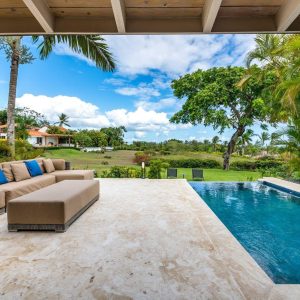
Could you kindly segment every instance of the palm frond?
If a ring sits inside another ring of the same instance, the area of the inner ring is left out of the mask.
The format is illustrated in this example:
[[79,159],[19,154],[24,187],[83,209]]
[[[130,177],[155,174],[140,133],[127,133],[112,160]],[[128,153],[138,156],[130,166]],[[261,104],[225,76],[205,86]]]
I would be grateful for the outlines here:
[[[114,71],[116,67],[113,57],[105,41],[105,39],[98,35],[58,35],[54,36],[42,36],[41,43],[37,46],[40,51],[40,58],[43,59],[47,58],[52,51],[54,46],[60,43],[64,43],[69,46],[70,49],[76,53],[83,55],[95,63],[96,66],[104,71]],[[36,43],[40,40],[33,36],[33,41]]]

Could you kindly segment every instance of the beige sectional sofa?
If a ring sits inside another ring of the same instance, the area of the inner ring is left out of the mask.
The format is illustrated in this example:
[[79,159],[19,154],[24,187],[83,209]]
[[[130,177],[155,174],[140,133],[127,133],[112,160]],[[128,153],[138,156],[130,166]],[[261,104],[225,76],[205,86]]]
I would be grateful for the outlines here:
[[8,202],[11,200],[24,195],[64,180],[88,180],[94,178],[94,172],[91,170],[66,170],[66,166],[70,166],[70,164],[65,162],[65,160],[61,159],[52,159],[53,164],[54,168],[51,173],[47,173],[45,166],[44,168],[45,160],[42,158],[38,158],[37,161],[40,165],[43,172],[43,175],[36,176],[29,179],[19,181],[15,181],[15,179],[11,171],[11,165],[14,164],[24,163],[24,161],[17,161],[7,162],[0,164],[0,168],[12,175],[5,177],[10,177],[11,182],[0,185],[0,212],[4,212]]

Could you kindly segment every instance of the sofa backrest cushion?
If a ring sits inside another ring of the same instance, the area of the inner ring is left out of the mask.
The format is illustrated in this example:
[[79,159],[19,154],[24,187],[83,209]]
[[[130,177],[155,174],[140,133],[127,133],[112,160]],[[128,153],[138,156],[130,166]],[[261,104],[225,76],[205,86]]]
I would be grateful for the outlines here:
[[46,172],[43,162],[38,162],[39,165],[43,174],[44,173]]
[[65,170],[66,168],[65,164],[65,160],[63,159],[52,159],[53,164],[55,168],[55,170]]
[[14,180],[14,176],[12,172],[10,165],[9,167],[3,167],[3,169],[2,169],[4,173],[4,174],[9,182],[15,181]]
[[0,184],[4,184],[9,182],[4,173],[3,170],[0,169]]
[[20,160],[21,161],[17,161],[3,162],[2,164],[2,168],[10,168],[11,166],[11,164],[17,164],[24,163],[24,161]]
[[25,164],[28,170],[30,175],[32,176],[30,177],[40,176],[38,175],[43,175],[43,173],[37,161],[35,160],[31,160],[29,161],[25,161]]
[[44,160],[43,161],[43,162],[45,169],[47,173],[51,173],[55,171],[55,168],[51,159],[46,159]]
[[25,164],[26,163],[18,163],[16,164],[11,164],[11,168],[14,175],[15,181],[21,181],[26,179],[30,179],[31,177]]

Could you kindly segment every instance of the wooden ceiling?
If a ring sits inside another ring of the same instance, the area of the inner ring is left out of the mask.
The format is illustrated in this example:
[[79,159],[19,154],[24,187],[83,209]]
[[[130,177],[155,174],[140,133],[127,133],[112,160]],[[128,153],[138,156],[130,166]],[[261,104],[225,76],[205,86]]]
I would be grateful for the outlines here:
[[300,0],[0,0],[0,34],[48,34],[61,33],[84,34],[156,34],[179,33],[246,33],[269,32],[300,32]]

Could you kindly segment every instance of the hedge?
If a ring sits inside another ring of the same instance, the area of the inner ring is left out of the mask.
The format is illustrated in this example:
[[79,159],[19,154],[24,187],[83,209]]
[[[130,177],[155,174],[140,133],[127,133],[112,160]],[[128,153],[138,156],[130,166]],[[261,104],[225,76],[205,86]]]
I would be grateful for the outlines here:
[[259,160],[251,161],[253,160],[238,161],[232,162],[230,166],[230,169],[235,170],[252,170],[267,169],[278,168],[283,166],[284,164],[284,162],[280,160],[269,159],[267,160]]
[[179,159],[175,160],[169,159],[164,159],[161,161],[168,163],[170,167],[177,168],[208,168],[206,169],[212,168],[210,169],[217,168],[221,168],[221,164],[216,160],[210,159]]

